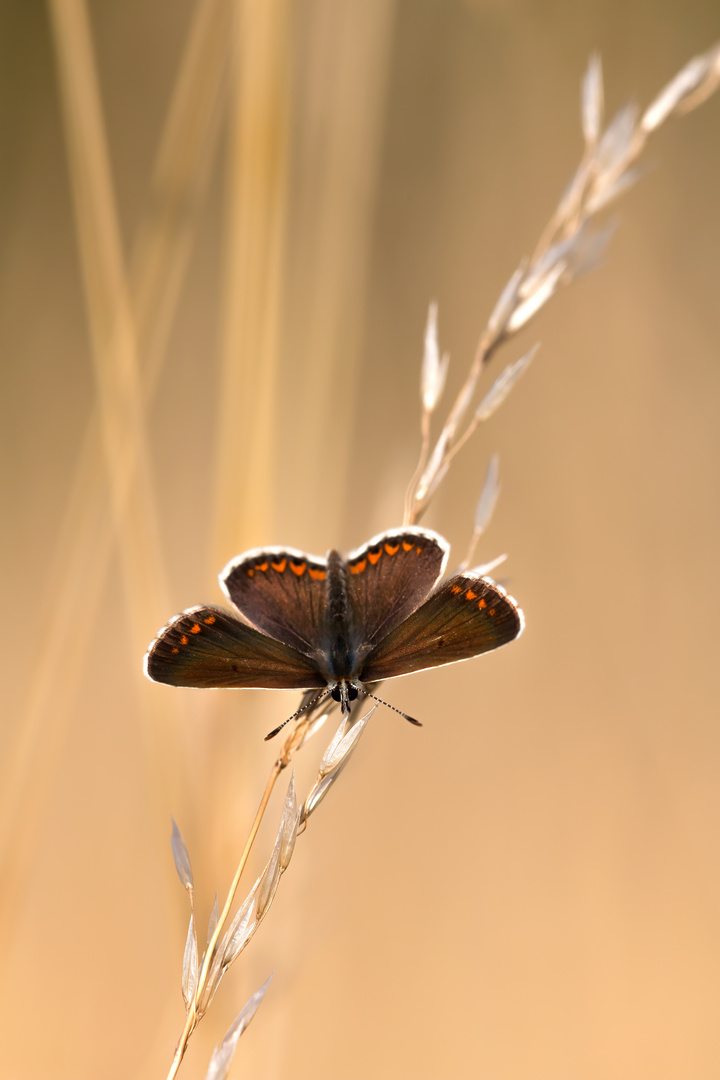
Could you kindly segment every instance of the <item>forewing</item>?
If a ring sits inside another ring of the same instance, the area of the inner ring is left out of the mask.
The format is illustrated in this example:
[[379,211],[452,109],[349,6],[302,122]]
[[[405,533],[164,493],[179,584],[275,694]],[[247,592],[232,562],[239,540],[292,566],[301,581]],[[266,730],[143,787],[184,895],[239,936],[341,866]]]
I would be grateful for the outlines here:
[[437,533],[418,528],[407,527],[381,534],[347,557],[347,589],[359,639],[366,648],[377,645],[388,633],[400,624],[423,602],[443,573],[449,549],[447,542]]
[[359,676],[361,682],[370,682],[467,659],[502,646],[519,637],[524,624],[522,612],[512,598],[496,582],[465,572],[450,579],[419,608],[380,642],[367,658]]
[[220,583],[227,597],[252,625],[276,639],[310,656],[314,654],[325,623],[327,564],[325,560],[288,548],[266,548],[252,550],[232,560],[220,574]]
[[327,684],[310,659],[294,649],[247,626],[222,608],[198,606],[176,616],[151,643],[145,658],[145,672],[151,680],[172,685],[193,687],[322,688]]

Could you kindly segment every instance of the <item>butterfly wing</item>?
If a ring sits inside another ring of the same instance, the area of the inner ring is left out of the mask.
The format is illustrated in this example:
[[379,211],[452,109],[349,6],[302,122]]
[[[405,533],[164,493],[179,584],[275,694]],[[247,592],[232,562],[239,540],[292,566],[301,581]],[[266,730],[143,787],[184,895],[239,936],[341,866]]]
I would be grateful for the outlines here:
[[322,688],[327,684],[310,659],[291,647],[273,639],[244,624],[222,608],[198,606],[179,614],[163,629],[149,646],[145,659],[145,672],[151,680],[176,686],[203,687],[287,688],[293,689]]
[[227,597],[253,626],[281,642],[310,656],[314,653],[325,617],[327,565],[326,561],[290,548],[265,548],[251,550],[233,559],[220,574],[220,583]]
[[414,611],[425,599],[443,573],[449,549],[447,542],[437,533],[418,528],[407,527],[378,535],[361,548],[351,553],[347,559],[347,588],[358,638],[365,651],[369,651]]
[[362,682],[372,682],[470,658],[499,647],[515,639],[522,631],[524,623],[522,612],[511,597],[495,582],[468,572],[449,579],[420,607],[384,638],[367,657],[359,677]]

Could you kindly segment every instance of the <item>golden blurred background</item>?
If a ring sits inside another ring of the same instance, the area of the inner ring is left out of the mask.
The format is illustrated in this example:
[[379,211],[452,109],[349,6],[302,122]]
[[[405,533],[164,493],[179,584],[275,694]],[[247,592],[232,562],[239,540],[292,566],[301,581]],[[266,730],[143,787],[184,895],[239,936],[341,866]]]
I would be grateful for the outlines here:
[[[518,259],[533,248],[580,156],[579,84],[591,51],[602,53],[610,112],[634,96],[645,106],[684,63],[718,38],[718,6],[705,0],[263,0],[156,0],[118,4],[27,0],[0,6],[2,432],[4,591],[0,1075],[9,1080],[165,1077],[184,1019],[179,976],[189,911],[169,851],[172,813],[192,854],[200,924],[227,888],[277,748],[262,736],[297,706],[297,693],[174,690],[143,679],[141,656],[159,626],[184,606],[221,600],[216,574],[230,557],[250,546],[279,542],[315,552],[350,548],[401,522],[404,490],[419,452],[419,366],[428,301],[439,300],[441,345],[451,352],[448,403],[460,385],[480,331]],[[718,588],[720,333],[718,295],[720,98],[653,136],[642,182],[612,211],[620,226],[601,268],[561,295],[492,365],[499,367],[542,339],[541,353],[498,413],[460,455],[426,518],[463,557],[489,454],[500,451],[503,496],[477,558],[510,553],[500,575],[526,610],[522,641],[485,658],[385,685],[384,696],[425,723],[418,732],[387,709],[376,713],[349,767],[310,823],[263,927],[226,979],[192,1042],[179,1076],[203,1077],[211,1050],[249,995],[275,970],[273,985],[238,1049],[233,1075],[266,1078],[487,1078],[491,1080],[710,1080],[720,1073]],[[324,730],[297,760],[297,789],[306,794],[327,739]],[[263,865],[282,809],[279,789],[260,836],[256,865]]]

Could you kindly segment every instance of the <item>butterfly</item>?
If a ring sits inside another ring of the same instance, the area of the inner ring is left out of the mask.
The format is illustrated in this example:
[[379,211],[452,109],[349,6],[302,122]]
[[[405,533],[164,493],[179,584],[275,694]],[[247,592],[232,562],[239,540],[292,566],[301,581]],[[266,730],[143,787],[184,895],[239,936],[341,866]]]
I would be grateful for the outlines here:
[[174,617],[149,645],[144,663],[145,674],[152,680],[176,686],[314,689],[326,692],[348,713],[351,704],[372,683],[480,655],[510,642],[521,634],[524,623],[522,611],[501,586],[473,571],[460,572],[438,586],[448,559],[449,545],[438,533],[416,527],[405,527],[380,534],[344,558],[334,549],[324,558],[311,556],[292,548],[271,547],[252,549],[231,560],[218,577],[225,595],[244,619],[218,606],[195,606]]

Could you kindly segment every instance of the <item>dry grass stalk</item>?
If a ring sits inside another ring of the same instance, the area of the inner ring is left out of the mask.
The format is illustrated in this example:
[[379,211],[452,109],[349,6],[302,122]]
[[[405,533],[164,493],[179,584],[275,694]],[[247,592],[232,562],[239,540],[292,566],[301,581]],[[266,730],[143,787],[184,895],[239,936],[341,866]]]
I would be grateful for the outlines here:
[[[168,1080],[176,1076],[191,1036],[212,1001],[225,973],[250,941],[270,908],[282,874],[290,863],[298,833],[305,830],[309,818],[347,764],[376,706],[372,706],[359,720],[344,718],[322,759],[316,781],[300,809],[298,809],[293,773],[287,790],[282,817],[271,856],[265,868],[230,921],[230,914],[244,869],[277,779],[299,749],[321,726],[330,710],[325,706],[313,715],[305,714],[289,734],[271,771],[247,841],[221,913],[214,907],[209,926],[207,948],[199,960],[193,897],[194,887],[189,855],[180,833],[174,821],[171,844],[177,873],[189,896],[191,912],[182,965],[182,991],[187,1015],[168,1076]],[[220,1057],[228,1069],[240,1035],[249,1022],[249,1002],[236,1019],[211,1060],[206,1080],[225,1073],[217,1073]],[[269,983],[269,979],[251,999],[254,1013]]]
[[[231,29],[230,132],[221,355],[221,372],[215,477],[215,545],[218,563],[223,561],[228,551],[240,549],[249,534],[266,535],[271,525],[271,493],[275,491],[276,443],[273,424],[277,403],[280,309],[282,304],[283,268],[285,256],[289,137],[289,53],[287,0],[268,0],[266,4],[237,3]],[[253,447],[253,469],[245,468],[248,444]]]
[[[638,179],[639,172],[635,165],[651,133],[673,114],[684,114],[702,103],[720,85],[720,45],[691,60],[642,113],[632,104],[621,109],[604,129],[604,95],[600,59],[593,55],[583,81],[581,114],[584,148],[581,161],[531,258],[522,262],[503,291],[481,336],[464,383],[447,416],[434,446],[430,451],[430,421],[444,384],[445,370],[438,364],[437,308],[431,305],[426,334],[422,389],[421,446],[419,463],[406,495],[404,520],[408,525],[419,521],[444,478],[454,457],[482,423],[493,413],[527,367],[537,347],[505,369],[470,416],[469,411],[477,393],[481,375],[492,356],[543,308],[561,285],[566,286],[597,263],[611,235],[611,229],[596,229],[595,217]],[[428,380],[433,389],[428,395]]]
[[[105,521],[109,539],[114,531],[119,541],[131,618],[139,635],[147,620],[148,604],[154,596],[161,603],[162,563],[155,519],[156,502],[149,487],[149,468],[140,468],[130,504],[130,461],[148,464],[135,330],[125,269],[87,10],[82,0],[54,1],[49,6],[56,53],[61,98],[98,404],[99,465],[79,469],[84,481],[96,468],[105,475],[110,500],[110,515],[103,500],[99,517]],[[23,710],[19,738],[3,789],[2,835],[0,839],[0,856],[5,864],[3,879],[6,901],[17,898],[25,867],[21,860],[33,849],[26,836],[43,817],[36,810],[50,785],[46,781],[60,735],[63,697],[80,665],[90,624],[87,596],[99,601],[102,589],[92,589],[92,572],[102,554],[85,534],[77,548],[79,556],[56,577],[65,587],[48,591],[58,602],[49,614],[40,662]],[[83,525],[98,519],[97,507],[85,501],[77,518]],[[76,603],[83,599],[83,618],[78,617]],[[27,813],[27,803],[34,803],[35,813]]]
[[[284,360],[290,372],[302,374],[293,383],[293,417],[305,418],[300,437],[291,442],[298,475],[323,476],[326,492],[344,488],[353,451],[353,431],[349,416],[333,424],[332,455],[327,452],[327,419],[337,415],[339,378],[348,402],[363,394],[361,347],[365,297],[373,247],[373,217],[382,156],[388,82],[391,70],[396,11],[396,0],[334,0],[303,5],[296,39],[303,59],[294,72],[294,91],[298,105],[293,116],[293,139],[296,155],[292,191],[288,277],[291,283],[282,314],[284,328]],[[323,520],[330,536],[339,529],[342,499],[331,498],[323,509]],[[286,490],[285,514],[291,519],[305,505],[303,488]],[[308,273],[307,254],[312,253],[312,273]]]
[[[138,632],[147,621],[147,602],[156,598],[163,572],[156,518],[156,504],[147,479],[150,474],[135,327],[126,272],[87,10],[83,0],[53,1],[50,6],[54,30],[77,229],[101,420],[101,432],[115,528],[120,538],[132,614],[138,622]],[[139,504],[128,509],[126,501],[130,472],[136,456],[140,464],[133,493]]]
[[[122,518],[142,457],[142,444],[133,437],[145,429],[131,426],[123,435],[122,450],[109,461],[103,460],[101,408],[99,402],[85,433],[49,573],[48,604],[44,619],[45,632],[38,649],[36,676],[29,687],[3,789],[0,848],[6,904],[8,883],[17,882],[12,892],[19,896],[18,851],[34,847],[20,840],[29,823],[43,821],[36,805],[52,787],[49,774],[60,758],[56,748],[71,712],[71,700],[93,628],[93,608],[99,604],[111,558],[116,524]],[[153,172],[153,205],[139,228],[130,259],[128,282],[117,298],[127,306],[128,290],[137,351],[142,360],[139,390],[143,409],[152,399],[194,238],[198,213],[218,140],[221,93],[228,62],[229,0],[200,0],[188,36]],[[57,3],[52,7],[59,67],[65,78],[93,67],[87,23],[81,9]],[[94,80],[83,91],[94,96],[94,127],[102,131],[102,116]],[[68,123],[78,135],[75,99],[65,92]],[[107,514],[105,493],[110,471],[115,517]],[[54,717],[50,730],[42,724],[49,713]],[[36,812],[28,813],[26,803],[33,802]],[[106,172],[103,185],[110,187]]]

